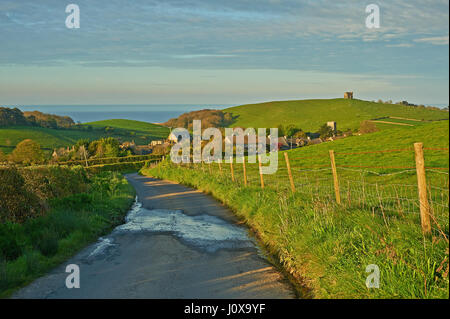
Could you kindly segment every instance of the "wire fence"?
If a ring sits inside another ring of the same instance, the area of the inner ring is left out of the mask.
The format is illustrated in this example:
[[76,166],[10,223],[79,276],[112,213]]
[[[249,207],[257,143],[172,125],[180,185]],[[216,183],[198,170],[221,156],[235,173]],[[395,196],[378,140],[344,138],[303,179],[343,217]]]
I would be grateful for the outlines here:
[[[185,168],[203,171],[225,181],[231,181],[238,187],[258,187],[275,190],[281,193],[291,192],[296,196],[302,196],[305,200],[318,201],[334,201],[338,204],[361,209],[373,215],[382,216],[386,221],[390,218],[411,218],[420,222],[425,233],[433,231],[448,238],[449,228],[449,168],[436,165],[442,163],[442,152],[449,153],[449,148],[423,148],[422,143],[415,143],[415,148],[401,149],[378,150],[367,152],[328,152],[299,157],[295,153],[290,160],[288,154],[283,152],[279,158],[278,169],[275,174],[261,175],[260,163],[250,163],[234,158],[232,163],[219,162],[181,164],[177,164]],[[430,159],[429,167],[425,158]]]

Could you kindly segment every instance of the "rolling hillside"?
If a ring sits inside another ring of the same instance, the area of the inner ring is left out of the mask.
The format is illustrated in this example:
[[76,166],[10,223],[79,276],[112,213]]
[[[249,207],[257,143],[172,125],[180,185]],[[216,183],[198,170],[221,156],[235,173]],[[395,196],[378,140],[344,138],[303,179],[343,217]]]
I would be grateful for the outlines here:
[[[263,176],[263,188],[258,163],[245,163],[245,168],[239,161],[229,169],[224,163],[175,165],[168,160],[155,167],[141,170],[146,175],[169,180],[194,187],[215,197],[231,208],[254,231],[265,246],[288,272],[292,274],[302,288],[301,292],[310,294],[314,298],[448,298],[448,248],[449,218],[448,209],[449,127],[447,121],[425,122],[417,126],[399,126],[387,124],[383,131],[300,148],[279,153],[277,173]],[[413,146],[414,142],[423,142],[428,196],[432,219],[432,236],[424,236],[421,228],[415,159]],[[367,265],[377,265],[380,270],[380,289],[366,289]],[[335,150],[336,176],[335,180],[332,171],[329,150]],[[292,180],[288,175],[285,154],[289,157]],[[336,201],[336,179],[339,184],[340,204]]]
[[[438,151],[441,149],[448,149],[449,145],[449,125],[447,121],[428,123],[416,127],[402,126],[393,126],[389,125],[386,129],[378,132],[359,136],[352,136],[344,139],[296,149],[289,151],[289,156],[298,168],[308,166],[329,165],[329,160],[328,151],[333,149],[336,153],[336,163],[358,166],[377,166],[382,167],[415,166],[413,144],[420,141],[424,144],[426,165],[428,167],[449,167],[449,162],[448,151]],[[399,170],[395,168],[383,168],[377,169],[375,168],[371,170],[381,173],[387,173]],[[379,150],[411,150],[409,151],[378,153],[370,153]],[[280,154],[280,161],[284,162],[283,154]],[[399,176],[394,176],[393,179],[398,181]],[[412,176],[416,173],[412,171]]]
[[[94,122],[85,124],[86,128],[91,125],[92,129],[81,130],[79,129],[54,129],[38,127],[22,126],[14,126],[0,127],[0,149],[6,154],[10,153],[19,142],[25,139],[32,139],[39,143],[43,149],[49,152],[55,148],[70,146],[80,139],[87,139],[94,140],[103,137],[113,137],[123,141],[135,140],[136,144],[147,144],[152,140],[157,139],[166,138],[168,134],[168,129],[159,125],[143,122],[127,120],[108,120],[104,121]],[[106,127],[112,128],[107,131]]]
[[225,109],[224,112],[232,113],[236,120],[232,126],[251,127],[257,128],[262,127],[275,127],[280,124],[286,125],[290,124],[294,124],[306,131],[317,131],[320,125],[328,121],[336,121],[339,130],[352,129],[358,128],[361,121],[391,116],[401,117],[422,120],[437,120],[449,118],[449,113],[444,111],[397,105],[377,103],[359,100],[337,99],[318,99],[314,100],[305,100],[289,101],[271,102],[238,106]]
[[107,120],[85,123],[84,125],[89,126],[89,125],[95,128],[100,128],[111,127],[115,128],[119,130],[123,130],[127,131],[134,132],[138,135],[143,135],[157,139],[158,138],[166,138],[169,133],[169,129],[163,126],[151,123],[132,120],[118,119],[111,119]]

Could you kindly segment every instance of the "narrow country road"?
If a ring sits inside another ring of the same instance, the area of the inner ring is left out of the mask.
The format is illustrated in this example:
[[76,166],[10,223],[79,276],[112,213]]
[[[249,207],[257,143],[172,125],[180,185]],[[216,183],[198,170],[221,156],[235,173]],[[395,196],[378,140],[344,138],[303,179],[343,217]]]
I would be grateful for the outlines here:
[[[126,218],[126,223],[118,227],[110,234],[102,238],[95,244],[89,246],[72,258],[49,273],[16,293],[12,298],[269,298],[295,298],[291,285],[264,259],[248,235],[245,228],[237,225],[237,221],[230,211],[211,197],[199,191],[173,183],[130,173],[127,178],[137,191],[138,200]],[[64,271],[68,264],[77,264],[80,269],[80,288],[67,289],[65,283],[68,274]]]

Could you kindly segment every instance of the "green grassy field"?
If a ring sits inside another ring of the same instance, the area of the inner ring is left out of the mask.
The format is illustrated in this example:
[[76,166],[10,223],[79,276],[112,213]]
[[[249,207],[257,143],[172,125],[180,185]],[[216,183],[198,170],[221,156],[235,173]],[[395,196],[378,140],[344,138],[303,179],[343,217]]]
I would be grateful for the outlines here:
[[[95,140],[104,137],[113,137],[123,141],[129,141],[134,140],[139,145],[148,144],[151,140],[166,138],[169,132],[169,129],[161,126],[149,123],[129,120],[108,120],[84,124],[89,125],[94,128],[91,130],[67,129],[55,129],[36,127],[22,126],[12,127],[0,127],[0,149],[6,154],[10,153],[18,143],[25,139],[32,139],[40,144],[42,148],[47,149],[47,152],[51,152],[55,148],[70,146],[74,144],[80,139],[84,139]],[[111,131],[105,132],[105,127],[115,128]]]
[[256,128],[263,127],[275,127],[279,124],[287,125],[294,124],[306,131],[317,131],[319,126],[329,121],[336,121],[339,130],[352,129],[358,128],[362,121],[383,117],[393,116],[423,120],[428,120],[449,119],[449,113],[444,111],[396,105],[384,104],[360,100],[336,99],[318,99],[316,100],[307,100],[289,101],[271,102],[238,106],[225,109],[224,111],[232,113],[237,118],[233,126],[252,127]]
[[89,125],[96,128],[100,128],[111,127],[131,132],[133,132],[138,136],[147,136],[151,137],[155,139],[167,138],[169,132],[169,128],[159,125],[151,123],[132,120],[118,119],[111,119],[107,120],[85,123],[84,125]]
[[[264,176],[265,188],[261,190],[257,164],[247,164],[248,187],[244,187],[242,163],[234,163],[235,183],[231,179],[230,167],[223,163],[221,169],[215,163],[210,171],[207,164],[179,166],[167,161],[152,169],[142,169],[143,174],[171,180],[192,186],[211,194],[231,208],[257,235],[261,242],[277,259],[302,287],[300,291],[305,297],[322,298],[449,298],[448,259],[449,214],[448,209],[449,128],[447,122],[435,122],[413,127],[395,126],[379,132],[306,147],[288,151],[296,190],[291,192],[283,153],[279,153],[279,168],[277,174]],[[413,146],[414,142],[424,142],[425,160],[430,203],[432,208],[432,235],[424,236],[421,229],[417,193]],[[342,203],[338,205],[335,198],[329,153],[331,149],[335,151]],[[365,284],[367,276],[366,267],[374,263],[380,268],[380,289],[368,289]]]

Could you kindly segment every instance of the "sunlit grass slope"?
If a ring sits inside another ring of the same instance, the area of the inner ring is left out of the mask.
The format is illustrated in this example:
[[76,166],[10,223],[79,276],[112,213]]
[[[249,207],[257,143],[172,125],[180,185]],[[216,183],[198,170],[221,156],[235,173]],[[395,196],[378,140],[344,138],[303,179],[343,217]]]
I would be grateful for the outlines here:
[[[152,140],[166,138],[169,132],[169,129],[159,125],[144,122],[129,120],[107,120],[83,124],[93,128],[92,130],[68,129],[55,129],[25,126],[16,126],[0,127],[0,149],[5,153],[10,153],[18,143],[25,139],[32,139],[40,144],[42,148],[50,151],[56,148],[70,146],[74,144],[80,139],[86,139],[93,140],[105,137],[113,137],[123,141],[129,141],[133,140],[138,144],[147,144]],[[106,132],[106,127],[114,128]]]
[[448,112],[423,108],[378,103],[354,99],[355,100],[341,99],[316,99],[311,100],[279,101],[245,105],[228,108],[223,111],[233,113],[237,118],[233,126],[252,127],[275,127],[279,124],[287,125],[294,124],[306,131],[317,131],[320,125],[328,121],[337,121],[338,129],[342,130],[359,128],[361,121],[383,117],[392,116],[424,120],[428,120],[449,119]]

